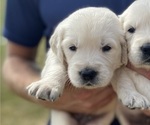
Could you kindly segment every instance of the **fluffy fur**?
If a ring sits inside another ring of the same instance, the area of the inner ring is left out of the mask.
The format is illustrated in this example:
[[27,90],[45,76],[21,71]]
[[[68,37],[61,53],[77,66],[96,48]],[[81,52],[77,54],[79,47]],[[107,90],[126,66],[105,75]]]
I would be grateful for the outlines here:
[[[136,0],[138,1],[134,1],[120,17],[120,20],[123,26],[124,31],[125,33],[125,37],[127,41],[128,50],[128,54],[129,60],[132,64],[134,66],[138,68],[145,68],[148,72],[150,69],[150,0]],[[119,98],[125,106],[126,106],[130,108],[136,108],[145,109],[150,108],[150,80],[149,80],[141,75],[127,68],[124,67],[120,70],[119,70],[114,80],[119,80],[118,81],[116,85],[116,81],[113,82],[115,87],[114,87],[117,93]],[[121,74],[120,78],[118,76]]]
[[[108,9],[104,8],[98,8],[90,7],[88,8],[80,9],[72,14],[60,23],[56,28],[50,40],[51,48],[48,53],[47,58],[42,74],[41,80],[33,83],[27,87],[29,95],[34,96],[39,99],[50,100],[54,101],[62,94],[66,81],[69,79],[73,86],[80,88],[85,88],[90,89],[107,86],[110,82],[113,76],[116,69],[127,62],[126,47],[126,43],[124,39],[123,32],[118,18],[113,12]],[[77,121],[71,119],[70,115],[66,112],[53,110],[52,113],[52,125],[78,125]],[[114,108],[111,108],[112,104],[108,104],[107,108],[102,110],[102,112],[110,112],[107,117],[102,121],[98,120],[94,121],[94,125],[102,124],[105,125],[109,125],[113,118],[114,112]],[[92,125],[92,122],[89,124]]]

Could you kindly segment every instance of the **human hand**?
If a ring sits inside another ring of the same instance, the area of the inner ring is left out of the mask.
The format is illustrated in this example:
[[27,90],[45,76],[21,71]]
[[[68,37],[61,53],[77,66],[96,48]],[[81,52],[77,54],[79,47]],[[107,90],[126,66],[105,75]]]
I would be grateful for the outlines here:
[[105,88],[89,89],[84,89],[74,88],[71,84],[67,85],[64,91],[62,96],[59,99],[52,103],[52,102],[47,103],[49,102],[46,101],[42,103],[44,103],[52,108],[59,110],[62,110],[70,112],[82,113],[91,114],[95,114],[99,112],[97,111],[101,111],[101,109],[108,105],[116,96],[111,86],[103,87]]
[[144,76],[149,79],[150,79],[150,68],[149,70],[147,69],[141,68],[137,68],[133,66],[130,62],[128,62],[127,67],[131,69]]

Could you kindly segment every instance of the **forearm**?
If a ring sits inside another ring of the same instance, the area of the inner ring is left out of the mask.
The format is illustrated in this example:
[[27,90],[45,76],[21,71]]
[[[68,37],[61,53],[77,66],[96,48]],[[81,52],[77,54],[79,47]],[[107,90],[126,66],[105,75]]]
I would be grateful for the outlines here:
[[5,82],[6,85],[15,93],[19,96],[20,96],[29,101],[40,104],[41,105],[48,108],[52,108],[55,107],[54,103],[50,102],[47,102],[36,99],[28,95],[27,90],[26,92],[26,87],[33,82],[39,80],[40,78],[40,70],[34,61],[26,60],[16,56],[10,56],[9,58],[8,56],[4,63],[3,68],[3,75]]
[[39,80],[40,76],[40,70],[33,61],[26,60],[16,56],[11,56],[13,57],[8,57],[5,61],[3,67],[3,76],[5,80],[5,82],[8,86],[11,89],[16,93],[24,97],[28,97],[26,91],[26,86],[30,84],[34,81],[35,81]]

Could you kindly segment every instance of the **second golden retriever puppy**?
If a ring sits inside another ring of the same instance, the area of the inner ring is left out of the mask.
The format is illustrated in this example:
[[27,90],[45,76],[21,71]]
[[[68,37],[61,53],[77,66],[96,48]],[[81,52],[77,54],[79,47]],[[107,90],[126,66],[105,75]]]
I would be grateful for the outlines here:
[[[41,80],[33,83],[27,87],[29,94],[39,99],[50,100],[54,101],[62,94],[66,81],[69,79],[73,86],[79,88],[94,89],[94,88],[107,86],[110,82],[113,76],[116,69],[126,62],[126,44],[124,38],[122,29],[118,18],[113,12],[108,9],[104,8],[89,7],[78,10],[62,21],[56,28],[50,40],[50,44],[51,48],[48,53],[46,62],[41,76]],[[71,117],[69,113],[62,111],[52,110],[52,125],[79,125],[80,123]],[[103,122],[98,119],[84,124],[97,125],[101,124],[104,125],[109,125],[113,118],[114,112],[114,108],[111,108],[112,104],[108,104],[105,109],[98,111],[98,113],[105,112],[109,112],[108,118],[106,118]]]
[[[134,67],[139,68],[145,68],[149,73],[150,71],[150,0],[136,0],[125,11],[120,17],[120,20],[123,26],[123,28],[125,32],[125,37],[127,41],[128,50],[128,54],[129,60]],[[114,87],[119,97],[123,104],[130,108],[136,108],[145,109],[150,108],[150,80],[135,72],[127,68],[123,68],[123,69],[118,71],[118,75],[122,74],[121,75],[120,77],[116,76],[115,80],[118,79],[118,82],[115,87]]]

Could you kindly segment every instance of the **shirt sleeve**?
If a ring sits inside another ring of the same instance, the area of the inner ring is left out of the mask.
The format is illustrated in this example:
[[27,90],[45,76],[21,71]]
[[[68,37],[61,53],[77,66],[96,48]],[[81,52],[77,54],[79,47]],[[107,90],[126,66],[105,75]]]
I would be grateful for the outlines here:
[[6,12],[4,28],[3,33],[4,37],[5,37],[11,41],[24,46],[31,47],[37,46],[43,34],[45,27],[45,26],[41,18],[38,6],[38,0],[7,0],[6,7]]

